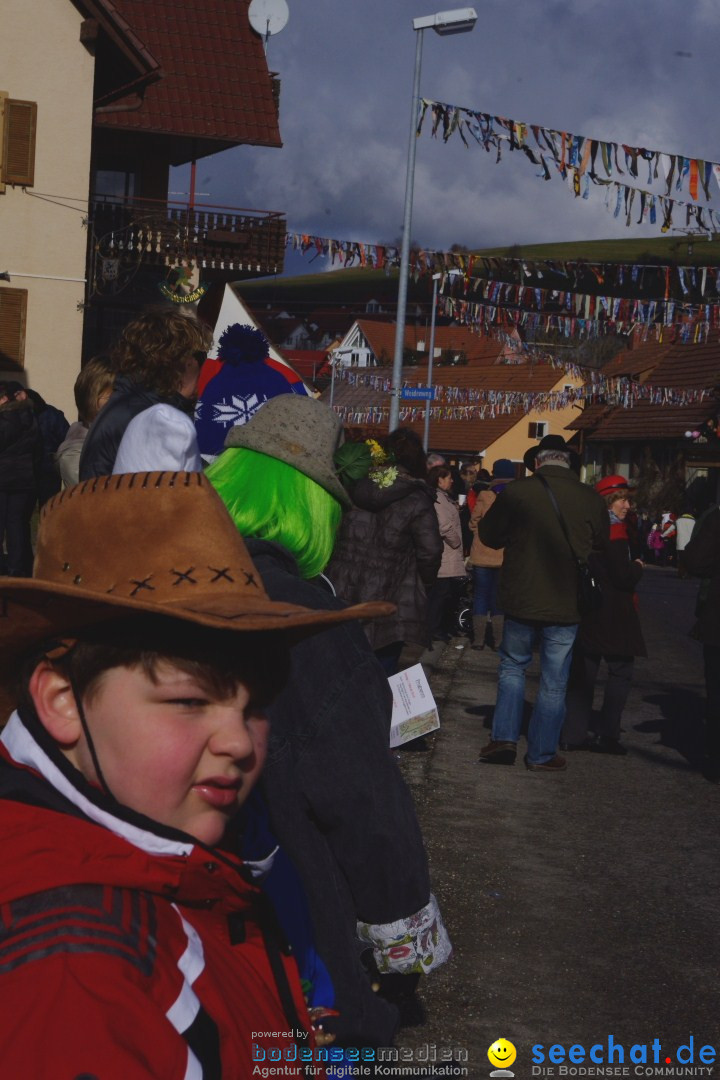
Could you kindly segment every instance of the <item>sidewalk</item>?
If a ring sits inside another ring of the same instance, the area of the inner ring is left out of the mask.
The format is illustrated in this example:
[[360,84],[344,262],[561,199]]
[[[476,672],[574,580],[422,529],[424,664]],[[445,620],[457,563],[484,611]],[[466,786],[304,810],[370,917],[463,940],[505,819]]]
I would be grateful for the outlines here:
[[[720,1023],[717,1006],[720,787],[708,783],[697,770],[703,700],[701,647],[688,637],[698,582],[678,580],[675,571],[650,567],[640,584],[641,614],[650,658],[636,662],[635,685],[623,719],[628,757],[573,753],[566,774],[531,774],[522,766],[523,742],[515,767],[479,765],[476,756],[487,738],[495,696],[496,653],[472,651],[463,638],[422,657],[440,707],[442,726],[428,754],[402,754],[402,769],[415,797],[430,859],[433,881],[456,951],[451,963],[421,982],[420,1000],[426,1015],[424,1024],[404,1027],[398,1044],[405,1047],[460,1047],[468,1049],[468,1077],[489,1075],[488,1046],[502,1036],[516,1045],[515,1077],[554,1074],[532,1070],[532,1046],[607,1044],[609,1034],[625,1047],[625,1063],[635,1076],[629,1047],[661,1039],[663,1069],[677,1064],[676,1049],[694,1034],[696,1051],[708,1043],[720,1050]],[[528,700],[536,694],[538,664],[535,660],[528,674]]]

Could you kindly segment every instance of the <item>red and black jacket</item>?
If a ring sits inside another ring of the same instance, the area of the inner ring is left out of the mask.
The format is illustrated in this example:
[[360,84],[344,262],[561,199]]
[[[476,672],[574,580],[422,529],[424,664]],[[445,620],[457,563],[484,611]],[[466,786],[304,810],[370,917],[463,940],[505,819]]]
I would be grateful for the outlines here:
[[112,802],[86,782],[58,751],[36,720],[13,715],[0,740],[0,838],[6,871],[0,883],[0,1053],[4,1075],[36,1080],[94,1075],[105,1080],[242,1080],[253,1076],[254,1056],[279,1048],[290,1076],[305,1077],[299,1051],[312,1046],[312,1034],[294,962],[283,945],[245,866],[232,855],[202,846],[189,836],[163,827]]

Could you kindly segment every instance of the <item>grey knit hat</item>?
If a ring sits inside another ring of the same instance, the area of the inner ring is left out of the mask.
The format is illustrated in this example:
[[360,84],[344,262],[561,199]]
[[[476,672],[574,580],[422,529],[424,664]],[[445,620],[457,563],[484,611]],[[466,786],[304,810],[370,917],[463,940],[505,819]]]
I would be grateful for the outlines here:
[[225,448],[241,447],[265,454],[294,467],[329,492],[347,509],[352,508],[352,502],[340,480],[333,459],[334,453],[345,440],[340,417],[326,405],[313,398],[287,393],[271,398],[258,409],[247,423],[231,427],[225,440]]

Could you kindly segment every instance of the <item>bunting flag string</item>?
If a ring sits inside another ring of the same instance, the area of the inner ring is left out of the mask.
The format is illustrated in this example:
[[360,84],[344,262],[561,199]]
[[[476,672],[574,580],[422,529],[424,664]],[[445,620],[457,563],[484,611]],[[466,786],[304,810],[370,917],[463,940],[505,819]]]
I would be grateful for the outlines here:
[[[430,409],[431,418],[441,420],[465,418],[460,413],[468,412],[467,419],[483,419],[523,411],[555,411],[572,405],[609,404],[630,408],[638,401],[646,401],[658,405],[687,405],[702,402],[714,393],[713,388],[694,389],[661,387],[646,383],[637,383],[626,377],[608,377],[598,370],[586,369],[585,374],[590,380],[578,387],[567,387],[560,391],[519,391],[461,387],[438,384],[434,386],[436,403]],[[392,383],[390,377],[344,368],[336,372],[336,377],[353,387],[366,387],[385,394],[392,393]],[[345,405],[336,407],[355,413],[389,409],[384,404],[359,407]],[[415,413],[413,419],[425,416],[425,405],[406,407],[406,414]]]
[[552,314],[570,314],[582,316],[586,321],[595,317],[610,318],[616,322],[661,322],[667,326],[676,321],[696,320],[702,315],[706,321],[713,320],[720,324],[720,302],[700,305],[659,298],[630,299],[619,296],[583,293],[526,286],[474,278],[470,287],[475,295],[480,295],[482,299],[501,306],[513,306],[521,309],[542,312],[550,305]]
[[635,300],[609,296],[563,292],[492,282],[483,282],[477,279],[473,290],[480,293],[483,302],[472,302],[441,293],[438,306],[445,316],[463,324],[481,327],[486,332],[489,327],[512,323],[517,327],[529,329],[561,329],[564,336],[595,337],[611,334],[626,335],[640,327],[651,331],[668,328],[690,340],[706,342],[712,330],[720,329],[720,304],[691,305],[669,300]]
[[527,333],[555,331],[567,339],[586,340],[612,335],[628,336],[638,329],[639,340],[683,344],[701,344],[707,342],[711,329],[717,328],[708,321],[703,321],[666,324],[649,322],[615,322],[610,319],[593,318],[587,319],[571,315],[529,312],[519,308],[502,307],[496,304],[475,304],[444,297],[443,310],[446,315],[461,324],[466,325],[490,337],[496,337],[498,330],[509,331],[522,329]]
[[[720,230],[720,211],[697,202],[700,187],[709,203],[712,197],[709,184],[714,180],[720,186],[720,164],[714,162],[586,137],[513,120],[430,99],[423,99],[416,134],[421,134],[428,110],[432,113],[431,135],[436,138],[440,127],[445,143],[456,131],[466,147],[470,138],[488,152],[495,150],[497,164],[501,160],[503,147],[523,153],[532,164],[542,170],[537,175],[548,181],[555,171],[567,182],[575,197],[588,199],[592,184],[605,187],[605,205],[617,217],[624,213],[626,225],[648,223],[655,224],[661,214],[663,234],[671,228],[676,207],[685,208],[685,225],[709,232]],[[666,193],[660,194],[611,178],[627,174],[637,181],[644,162],[648,167],[648,184],[665,181]],[[671,197],[673,186],[676,192],[688,193],[693,203]],[[530,133],[535,142],[531,146]]]
[[[449,281],[460,280],[466,292],[478,279],[496,281],[506,284],[522,284],[530,279],[561,278],[567,282],[567,291],[576,292],[580,284],[590,284],[626,292],[650,291],[668,301],[672,296],[695,297],[702,299],[720,298],[720,266],[704,266],[636,263],[624,264],[589,262],[581,260],[534,260],[527,258],[477,256],[466,253],[420,249],[411,253],[410,271],[414,279],[437,272],[442,272],[441,291]],[[304,233],[286,233],[286,246],[305,254],[314,253],[311,262],[319,255],[330,258],[333,264],[339,261],[344,268],[368,267],[388,271],[400,263],[400,250],[391,246],[316,236]]]
[[[437,407],[430,407],[430,417],[433,422],[468,420],[478,421],[494,419],[502,415],[511,414],[517,411],[519,407],[503,402],[478,405]],[[356,407],[351,405],[335,405],[334,409],[346,425],[378,426],[387,423],[390,410],[386,405]],[[404,424],[422,421],[425,416],[425,410],[423,406],[414,405],[407,407],[400,406],[399,415],[400,422]],[[548,411],[539,394],[536,400],[527,401],[522,407],[526,415],[530,410],[541,412]],[[623,407],[632,407],[634,400],[624,398],[605,402],[610,405],[619,405]],[[676,402],[661,395],[656,400],[649,398],[654,404],[685,404],[689,402]]]
[[[463,277],[461,286],[465,295],[472,290],[476,294],[480,288],[498,295],[515,291],[518,296],[540,294],[562,303],[580,296],[584,301],[588,297],[597,301],[603,297],[598,293],[588,293],[575,287],[559,288],[555,286],[531,286],[527,280],[533,276],[530,271],[522,270],[519,281],[506,281],[512,274],[478,272],[477,267],[471,278]],[[677,292],[670,288],[667,273],[655,275],[655,284],[661,286],[663,295],[630,297],[626,295],[604,294],[612,302],[634,303],[636,299],[646,302],[667,303],[672,301],[684,309],[696,307],[696,302],[687,299],[692,294],[701,294],[704,299],[720,300],[720,295],[708,296],[708,269],[714,274],[716,293],[720,293],[720,268],[717,273],[709,267],[677,267],[680,288]],[[440,282],[440,292],[445,293],[449,287],[450,296],[457,292],[456,279],[446,272]],[[595,284],[600,288],[606,281],[602,273],[593,274]],[[637,294],[640,290],[637,274],[633,274],[634,284],[633,289]],[[648,292],[652,281],[643,281],[644,291]],[[687,302],[672,300],[679,292]],[[544,280],[542,270],[535,274],[540,280]],[[635,271],[636,267],[625,267],[620,269]],[[623,285],[623,276],[621,272],[619,285]]]
[[[302,254],[312,253],[311,262],[320,255],[329,258],[333,267],[337,261],[345,268],[367,267],[374,269],[383,269],[388,273],[390,269],[401,266],[401,250],[395,246],[317,236],[307,233],[287,232],[285,238],[285,245]],[[410,253],[410,273],[416,277],[442,270],[458,270],[468,274],[474,257],[466,253],[425,249],[416,249]]]

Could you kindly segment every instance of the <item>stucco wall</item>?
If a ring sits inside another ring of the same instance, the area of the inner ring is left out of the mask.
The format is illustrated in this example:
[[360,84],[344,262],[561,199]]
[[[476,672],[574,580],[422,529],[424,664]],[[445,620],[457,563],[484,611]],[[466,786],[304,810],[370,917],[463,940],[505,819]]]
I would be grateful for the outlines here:
[[[578,406],[570,406],[556,410],[542,412],[535,410],[527,413],[523,419],[491,445],[484,457],[484,466],[490,470],[494,461],[500,458],[507,458],[514,461],[521,461],[525,453],[539,442],[528,437],[528,425],[532,422],[546,422],[546,434],[560,435],[567,441],[573,436],[574,432],[565,430],[567,425],[578,416]],[[553,391],[561,391],[565,385],[582,386],[582,380],[574,376],[562,373],[557,384],[553,387]]]
[[[92,98],[94,59],[79,41],[81,15],[69,0],[2,0],[3,30],[0,36],[0,88],[14,98],[38,103],[34,186],[26,190],[8,187],[0,197],[0,271],[8,270],[11,275],[10,287],[28,289],[25,365],[26,382],[63,411],[71,422],[76,419],[72,385],[80,368],[83,316],[77,305],[83,301],[87,233],[81,222],[87,212],[92,126]],[[74,281],[50,280],[55,277],[79,279]],[[56,202],[40,200],[39,194]]]

